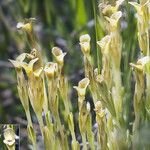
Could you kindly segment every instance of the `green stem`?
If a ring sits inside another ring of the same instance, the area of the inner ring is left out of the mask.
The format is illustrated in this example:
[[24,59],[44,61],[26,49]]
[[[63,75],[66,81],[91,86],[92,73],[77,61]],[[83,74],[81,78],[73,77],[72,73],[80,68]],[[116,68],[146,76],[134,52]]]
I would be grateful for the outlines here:
[[[33,129],[33,126],[30,113],[29,109],[25,111],[28,123],[28,125],[32,127]],[[36,150],[37,150],[37,146],[36,139],[30,138],[31,141],[33,145],[33,149]]]
[[30,113],[29,109],[28,109],[26,110],[25,111],[28,123],[28,126],[29,124],[32,128],[33,126]]
[[43,129],[44,125],[43,122],[42,113],[37,113],[36,116],[37,114],[38,123],[39,121],[40,128],[42,135],[43,138]]
[[81,133],[82,138],[83,150],[87,150],[86,139],[86,134],[85,133]]
[[11,145],[13,146],[6,145],[8,149],[9,150],[15,150],[15,144]]
[[[93,7],[94,17],[95,25],[95,29],[96,41],[98,41],[98,25],[97,21],[98,23],[97,15],[96,11],[95,0],[92,0]],[[100,57],[99,59],[100,55],[99,50],[97,44],[96,45],[97,58],[98,72],[99,74],[100,72]]]

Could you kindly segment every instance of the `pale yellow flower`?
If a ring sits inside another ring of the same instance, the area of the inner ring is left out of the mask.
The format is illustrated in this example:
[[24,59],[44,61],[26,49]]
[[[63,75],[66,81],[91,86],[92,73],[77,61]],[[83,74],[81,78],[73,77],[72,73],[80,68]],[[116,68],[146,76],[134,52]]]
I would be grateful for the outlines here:
[[67,53],[63,53],[63,52],[60,48],[56,47],[53,47],[52,49],[52,53],[55,59],[58,64],[63,65],[64,63],[64,57],[66,54]]
[[79,96],[85,96],[87,86],[88,86],[90,81],[89,80],[88,78],[85,78],[81,80],[78,84],[78,86],[74,86],[74,87],[77,91]]
[[80,43],[79,43],[81,47],[82,52],[85,54],[89,54],[90,52],[90,41],[91,39],[89,35],[87,34],[83,35],[81,35],[79,39]]
[[15,141],[15,134],[13,130],[14,129],[8,128],[4,130],[4,138],[3,142],[7,145],[10,146],[14,145]]

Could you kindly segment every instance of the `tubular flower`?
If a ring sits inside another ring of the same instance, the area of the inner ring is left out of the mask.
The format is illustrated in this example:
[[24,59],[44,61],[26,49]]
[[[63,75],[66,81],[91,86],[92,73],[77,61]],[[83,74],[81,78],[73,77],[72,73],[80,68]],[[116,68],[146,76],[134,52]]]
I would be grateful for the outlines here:
[[64,63],[64,57],[66,54],[67,53],[63,53],[61,49],[57,47],[53,47],[52,49],[52,53],[56,61],[59,65],[63,65]]
[[120,11],[118,11],[114,13],[109,17],[105,17],[106,19],[110,24],[110,30],[111,32],[116,30],[118,26],[118,22],[122,15],[122,12]]
[[15,142],[15,134],[13,130],[14,129],[8,128],[4,130],[4,138],[3,142],[7,145],[9,146],[13,146]]
[[17,71],[21,70],[22,66],[22,63],[26,57],[27,53],[24,53],[20,55],[15,59],[17,60],[13,60],[9,59],[9,60],[14,66],[16,70]]
[[57,73],[58,72],[58,68],[57,63],[49,62],[47,63],[46,64],[44,70],[45,73],[48,78],[49,79],[53,78]]
[[110,35],[106,35],[105,37],[100,40],[102,41],[98,41],[97,44],[100,46],[102,54],[109,54],[110,47],[110,43],[111,39]]
[[139,71],[148,72],[150,73],[150,57],[148,56],[146,56],[138,60],[136,64],[130,63],[131,66],[139,70]]
[[78,86],[74,86],[74,87],[77,91],[78,92],[78,96],[82,96],[80,97],[85,96],[87,86],[88,86],[90,81],[89,80],[88,78],[85,78],[81,80],[78,84]]
[[[41,67],[37,69],[36,67],[36,62],[40,59],[36,58],[32,60],[28,63],[29,64],[25,63],[23,64],[23,68],[24,68],[27,74],[28,78],[28,83],[29,87],[28,89],[30,100],[30,101],[35,112],[40,112],[38,111],[42,112],[43,101],[44,101],[43,97],[44,93],[43,82],[42,74],[43,70],[43,67]],[[34,69],[35,67],[36,69]]]
[[81,35],[79,40],[80,42],[81,49],[83,53],[83,54],[87,55],[85,54],[90,54],[90,41],[91,39],[89,35],[87,34],[83,35]]
[[149,53],[149,35],[148,30],[149,26],[150,14],[149,16],[150,12],[150,1],[148,0],[145,1],[146,0],[143,0],[143,2],[142,0],[140,4],[139,4],[135,2],[129,2],[129,4],[133,5],[135,8],[137,12],[137,18],[138,22],[137,20],[138,30],[138,38],[139,44],[141,51],[145,57],[145,55],[149,55],[150,51]]
[[27,38],[27,42],[28,41],[31,48],[38,48],[38,43],[37,45],[35,34],[33,28],[33,22],[37,19],[33,18],[28,19],[24,20],[26,21],[20,22],[17,24],[17,29],[22,30],[25,34]]
[[24,53],[20,55],[15,59],[17,60],[8,60],[14,65],[17,75],[17,80],[18,84],[17,86],[20,99],[23,106],[25,110],[28,110],[29,108],[28,94],[27,89],[27,83],[24,76],[22,69],[22,64],[24,63],[23,60],[25,59],[26,55],[26,53]]
[[108,16],[108,17],[112,15],[113,13],[117,12],[119,7],[124,1],[125,0],[118,0],[117,2],[116,0],[116,5],[114,6],[109,5],[111,4],[104,3],[100,3],[98,7],[99,7],[100,10],[104,16]]

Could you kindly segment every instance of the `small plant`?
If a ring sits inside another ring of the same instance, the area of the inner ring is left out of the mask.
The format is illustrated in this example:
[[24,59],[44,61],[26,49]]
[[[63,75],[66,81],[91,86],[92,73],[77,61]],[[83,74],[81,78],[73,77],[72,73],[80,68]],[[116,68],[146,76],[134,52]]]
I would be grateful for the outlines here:
[[[36,136],[37,132],[34,129],[32,119],[30,113],[30,103],[35,113],[40,127],[41,134],[43,138],[45,149],[60,150],[70,150],[68,149],[78,150],[82,148],[84,150],[89,149],[93,150],[98,149],[104,150],[149,149],[150,145],[148,143],[144,144],[140,141],[143,133],[142,130],[150,125],[150,65],[149,38],[150,6],[150,1],[141,0],[140,4],[133,2],[128,2],[136,8],[137,12],[138,39],[140,50],[140,57],[136,63],[128,62],[128,67],[132,66],[135,80],[135,90],[133,100],[133,112],[135,116],[135,119],[130,127],[126,119],[127,117],[124,109],[124,105],[126,97],[124,83],[122,79],[121,63],[122,57],[122,49],[123,43],[121,34],[120,21],[122,14],[120,10],[120,5],[125,1],[121,0],[118,0],[114,6],[107,3],[102,3],[98,6],[102,14],[107,34],[99,41],[97,41],[102,57],[102,64],[101,68],[95,68],[93,57],[91,53],[91,37],[87,34],[81,35],[79,39],[79,43],[83,54],[84,70],[85,77],[78,83],[78,86],[74,86],[78,95],[78,123],[81,141],[78,137],[75,131],[74,116],[69,95],[70,91],[69,81],[64,73],[65,60],[64,62],[66,53],[57,47],[53,47],[51,52],[53,56],[53,61],[49,62],[46,62],[40,50],[33,28],[33,19],[26,20],[22,23],[18,23],[17,28],[24,32],[31,49],[31,53],[24,53],[20,55],[14,60],[10,60],[16,69],[18,86],[17,86],[20,99],[26,114],[28,123],[27,127],[28,133],[28,137],[33,146],[34,150],[38,149]],[[93,100],[94,109],[86,97],[87,89],[88,89]],[[95,120],[92,114],[91,109],[95,110],[96,118]],[[96,134],[93,130],[93,126],[96,126]]]

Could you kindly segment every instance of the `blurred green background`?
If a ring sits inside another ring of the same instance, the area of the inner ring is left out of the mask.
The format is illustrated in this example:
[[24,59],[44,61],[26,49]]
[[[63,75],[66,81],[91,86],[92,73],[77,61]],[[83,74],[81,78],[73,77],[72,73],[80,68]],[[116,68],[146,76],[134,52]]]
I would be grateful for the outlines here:
[[[57,46],[61,48],[68,53],[65,59],[65,71],[70,81],[70,85],[77,85],[78,81],[83,77],[84,73],[83,69],[82,54],[80,50],[78,37],[82,34],[87,33],[91,36],[92,41],[91,42],[92,49],[91,51],[95,65],[95,67],[100,66],[101,62],[101,55],[100,51],[97,47],[96,40],[100,40],[106,33],[101,18],[101,13],[98,9],[98,3],[101,1],[95,0],[26,0],[1,0],[0,3],[0,123],[17,123],[22,124],[22,138],[24,139],[26,136],[26,132],[25,128],[27,123],[25,119],[25,114],[22,106],[19,99],[16,87],[16,77],[15,72],[8,60],[9,59],[14,59],[21,53],[30,51],[28,44],[21,33],[16,29],[17,22],[23,21],[26,18],[36,18],[34,25],[34,29],[36,33],[38,38],[39,44],[44,55],[46,55],[47,59],[51,61],[51,49],[53,46]],[[132,110],[132,101],[131,101],[133,94],[133,82],[132,78],[131,70],[129,66],[129,62],[135,62],[138,52],[138,48],[136,30],[136,20],[134,16],[135,12],[133,8],[130,7],[127,0],[126,0],[121,8],[120,8],[123,13],[123,16],[121,20],[121,32],[123,41],[122,64],[121,68],[122,72],[122,77],[125,89],[126,95],[124,101],[125,105],[124,106],[125,113],[129,114],[127,120],[127,126],[132,119],[131,108]],[[72,96],[71,100],[74,105],[73,111],[76,112],[77,108],[77,96],[75,90],[72,90]],[[111,4],[114,2],[110,0]]]

